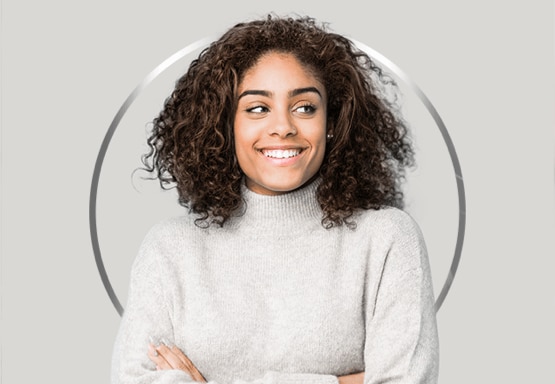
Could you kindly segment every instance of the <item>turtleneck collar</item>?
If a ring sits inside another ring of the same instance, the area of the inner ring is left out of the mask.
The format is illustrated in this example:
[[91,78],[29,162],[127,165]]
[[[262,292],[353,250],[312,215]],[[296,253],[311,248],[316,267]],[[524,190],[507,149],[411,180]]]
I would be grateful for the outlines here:
[[241,191],[244,203],[240,213],[232,220],[237,224],[242,226],[247,225],[268,228],[276,228],[285,229],[289,228],[298,230],[298,226],[317,223],[320,226],[323,215],[323,212],[316,198],[316,191],[321,181],[317,179],[293,191],[278,195],[264,195],[253,192],[243,183]]

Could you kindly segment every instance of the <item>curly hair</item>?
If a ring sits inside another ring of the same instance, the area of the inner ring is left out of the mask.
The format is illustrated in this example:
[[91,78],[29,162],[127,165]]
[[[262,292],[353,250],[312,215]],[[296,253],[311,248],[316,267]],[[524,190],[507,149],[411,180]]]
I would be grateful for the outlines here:
[[413,152],[406,125],[395,104],[386,95],[386,89],[397,86],[365,53],[357,49],[351,41],[341,35],[329,32],[326,24],[320,24],[310,17],[283,18],[270,15],[263,19],[237,24],[203,51],[190,65],[187,72],[178,80],[171,96],[166,99],[163,109],[153,122],[153,128],[148,140],[150,151],[141,157],[146,169],[158,178],[163,189],[176,186],[179,197],[179,203],[198,215],[197,225],[223,224],[242,206],[241,185],[244,175],[238,163],[234,149],[233,124],[237,103],[237,90],[243,76],[266,53],[277,52],[290,54],[311,70],[324,85],[328,95],[327,118],[328,132],[333,132],[333,138],[328,142],[323,162],[319,171],[320,183],[317,190],[317,199],[323,211],[322,225],[327,228],[344,225],[354,226],[353,215],[359,209],[379,209],[385,206],[403,207],[401,186],[406,167],[413,164]]

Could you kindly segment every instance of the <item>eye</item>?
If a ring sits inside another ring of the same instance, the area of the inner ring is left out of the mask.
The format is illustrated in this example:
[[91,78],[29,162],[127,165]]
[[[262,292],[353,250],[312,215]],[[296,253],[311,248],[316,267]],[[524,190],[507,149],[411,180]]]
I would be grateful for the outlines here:
[[249,113],[252,113],[259,114],[268,112],[269,110],[267,107],[263,106],[256,106],[248,108],[245,110]]
[[296,107],[294,111],[299,113],[302,114],[309,115],[313,114],[316,110],[316,108],[314,105],[310,104],[304,104],[297,107]]

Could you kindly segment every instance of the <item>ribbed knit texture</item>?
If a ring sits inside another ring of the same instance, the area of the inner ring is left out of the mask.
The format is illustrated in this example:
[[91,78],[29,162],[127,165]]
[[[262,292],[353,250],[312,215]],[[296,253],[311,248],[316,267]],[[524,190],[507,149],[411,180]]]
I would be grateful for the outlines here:
[[315,198],[317,181],[299,190],[280,196],[263,196],[244,189],[245,208],[242,214],[221,227],[200,228],[194,225],[194,216],[190,215],[166,221],[154,227],[145,238],[132,270],[128,300],[114,350],[112,384],[183,383],[192,381],[188,375],[178,370],[157,371],[146,355],[149,341],[174,344],[186,354],[209,382],[221,384],[237,383],[284,384],[338,383],[336,376],[365,371],[365,383],[436,383],[438,371],[438,345],[431,277],[425,248],[420,230],[406,213],[392,208],[364,211],[356,216],[357,227],[353,230],[343,227],[326,230],[321,224],[322,212]]

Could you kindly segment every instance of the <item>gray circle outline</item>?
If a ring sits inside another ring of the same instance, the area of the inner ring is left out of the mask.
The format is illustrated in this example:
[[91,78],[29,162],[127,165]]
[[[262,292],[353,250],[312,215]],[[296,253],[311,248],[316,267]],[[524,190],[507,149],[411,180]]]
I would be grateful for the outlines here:
[[96,217],[96,204],[99,180],[102,166],[109,144],[118,125],[128,109],[141,92],[145,88],[160,74],[176,62],[197,49],[207,45],[211,40],[208,36],[195,42],[185,47],[169,57],[152,70],[135,88],[126,99],[116,114],[110,125],[101,145],[95,164],[91,186],[89,204],[89,219],[91,240],[97,268],[104,286],[112,303],[120,316],[122,316],[124,310],[110,282],[102,259],[97,230]]
[[[126,99],[114,117],[102,142],[95,164],[91,186],[89,202],[89,222],[91,239],[95,260],[102,282],[109,297],[119,315],[123,315],[124,310],[109,280],[102,258],[98,237],[96,215],[96,206],[98,187],[102,166],[108,147],[118,125],[128,109],[141,92],[160,74],[176,62],[192,52],[209,44],[213,39],[209,37],[205,37],[183,48],[169,57],[153,69],[135,88]],[[399,67],[377,51],[358,41],[350,39],[357,47],[384,65],[406,83],[417,95],[432,116],[438,127],[449,152],[455,173],[459,200],[459,212],[458,233],[454,255],[447,278],[437,299],[434,306],[435,311],[438,312],[444,301],[452,284],[460,261],[464,239],[466,219],[466,208],[464,184],[460,165],[454,145],[440,116],[430,101],[422,91]]]
[[450,267],[449,273],[440,293],[437,298],[434,307],[437,313],[442,305],[449,291],[455,277],[461,257],[464,240],[466,224],[466,203],[464,183],[460,163],[453,143],[446,127],[438,112],[427,97],[416,83],[409,78],[407,74],[403,71],[394,63],[380,53],[360,42],[352,40],[355,45],[373,58],[379,61],[388,68],[407,84],[417,95],[435,121],[442,135],[444,141],[448,149],[455,173],[457,186],[459,205],[459,210],[458,231],[453,260]]

